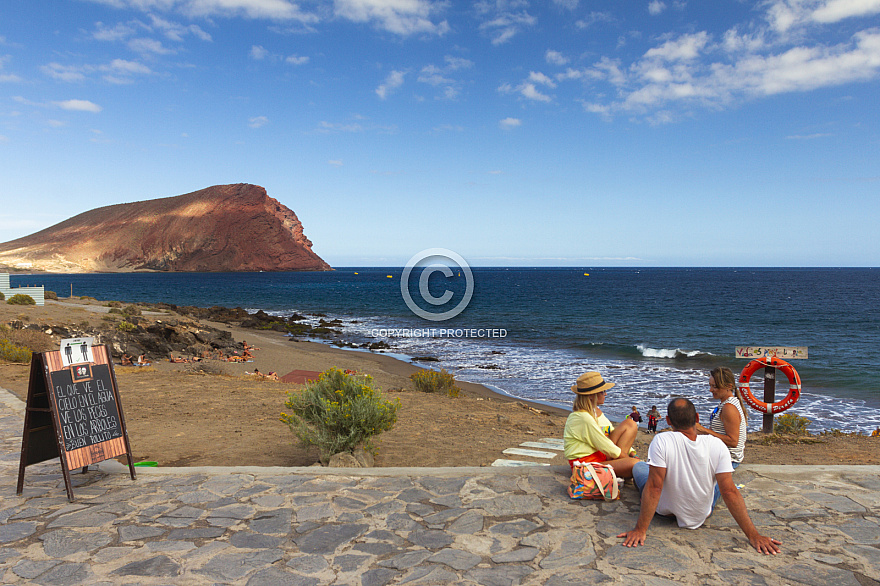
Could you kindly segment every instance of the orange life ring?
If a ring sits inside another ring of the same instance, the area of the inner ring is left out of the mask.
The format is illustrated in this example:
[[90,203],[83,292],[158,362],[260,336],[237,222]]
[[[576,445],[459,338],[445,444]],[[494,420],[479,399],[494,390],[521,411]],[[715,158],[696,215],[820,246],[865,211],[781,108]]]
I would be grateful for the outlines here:
[[[737,383],[737,387],[740,391],[745,402],[757,411],[767,414],[781,413],[794,405],[799,398],[801,390],[801,381],[797,372],[788,362],[774,356],[767,359],[758,359],[750,361],[743,370]],[[789,382],[789,390],[785,398],[769,405],[755,398],[750,389],[749,381],[752,375],[758,370],[766,367],[773,367],[785,374]]]

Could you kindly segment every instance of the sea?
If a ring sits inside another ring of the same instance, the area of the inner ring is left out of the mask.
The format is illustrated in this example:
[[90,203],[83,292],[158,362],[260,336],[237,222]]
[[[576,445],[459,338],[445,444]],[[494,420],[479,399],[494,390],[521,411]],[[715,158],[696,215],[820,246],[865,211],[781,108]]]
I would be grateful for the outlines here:
[[[70,294],[124,302],[163,301],[177,305],[241,307],[282,316],[301,313],[310,322],[338,319],[340,333],[323,342],[340,344],[389,343],[387,353],[404,360],[431,358],[437,361],[417,361],[423,367],[448,370],[458,379],[482,384],[500,393],[570,409],[573,383],[584,371],[596,370],[614,384],[603,408],[612,420],[624,418],[635,405],[643,414],[654,404],[662,410],[672,397],[685,396],[693,400],[703,421],[717,404],[709,394],[708,372],[716,366],[727,366],[738,374],[749,361],[736,356],[736,346],[807,347],[809,358],[790,361],[801,377],[803,390],[799,401],[788,411],[811,420],[810,431],[836,430],[869,433],[880,426],[880,268],[726,268],[478,267],[465,271],[407,271],[406,267],[345,267],[326,272],[65,274],[11,275],[12,286],[42,285],[64,297]],[[410,304],[430,314],[459,312],[443,322],[418,316]],[[764,398],[760,370],[751,380],[756,398]],[[750,411],[748,429],[761,430],[762,414]],[[780,400],[788,390],[785,378],[780,375],[775,397]]]

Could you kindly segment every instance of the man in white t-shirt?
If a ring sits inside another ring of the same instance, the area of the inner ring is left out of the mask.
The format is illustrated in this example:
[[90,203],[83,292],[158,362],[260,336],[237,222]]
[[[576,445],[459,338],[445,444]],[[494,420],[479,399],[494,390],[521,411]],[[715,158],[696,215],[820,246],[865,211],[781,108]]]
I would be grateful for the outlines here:
[[695,427],[698,417],[695,407],[688,399],[677,398],[668,405],[667,423],[672,427],[672,431],[658,434],[650,444],[647,464],[641,461],[633,469],[633,477],[641,493],[640,514],[635,529],[617,536],[625,538],[624,545],[631,548],[644,544],[647,530],[655,513],[674,517],[680,527],[695,529],[702,525],[714,507],[714,487],[717,482],[728,509],[755,549],[762,553],[774,555],[780,551],[780,541],[760,535],[749,517],[742,497],[732,481],[732,467],[728,448],[717,438],[707,435],[697,435]]

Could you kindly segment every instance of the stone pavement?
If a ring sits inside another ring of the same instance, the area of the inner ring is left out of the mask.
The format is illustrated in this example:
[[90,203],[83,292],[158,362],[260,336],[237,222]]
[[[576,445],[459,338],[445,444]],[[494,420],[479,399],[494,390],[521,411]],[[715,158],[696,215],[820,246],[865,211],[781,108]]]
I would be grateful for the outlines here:
[[68,503],[58,460],[27,467],[23,496],[15,495],[24,405],[5,390],[0,394],[0,584],[198,584],[285,585],[485,584],[489,585],[614,583],[631,584],[767,584],[854,585],[877,584],[880,576],[880,467],[742,466],[736,473],[752,517],[760,531],[783,541],[783,554],[765,557],[752,549],[722,504],[702,529],[682,530],[659,518],[654,520],[645,546],[630,550],[615,535],[634,526],[638,510],[637,490],[627,483],[621,500],[609,503],[572,501],[566,495],[567,473],[558,467],[426,469],[218,468],[140,469],[134,482],[124,466],[108,462],[85,474],[73,473],[76,503]]

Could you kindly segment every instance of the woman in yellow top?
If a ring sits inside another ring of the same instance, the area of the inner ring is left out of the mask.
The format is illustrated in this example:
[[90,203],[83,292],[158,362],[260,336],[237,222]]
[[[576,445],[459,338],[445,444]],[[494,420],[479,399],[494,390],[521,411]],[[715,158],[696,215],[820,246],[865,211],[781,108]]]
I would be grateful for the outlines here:
[[568,417],[564,430],[564,453],[573,468],[575,461],[586,462],[603,462],[612,466],[617,476],[627,478],[632,477],[632,469],[638,458],[633,457],[632,446],[638,432],[638,425],[630,419],[626,419],[615,428],[598,407],[604,404],[607,390],[613,387],[614,383],[606,383],[599,372],[587,372],[580,376],[571,390],[576,394],[572,413]]

